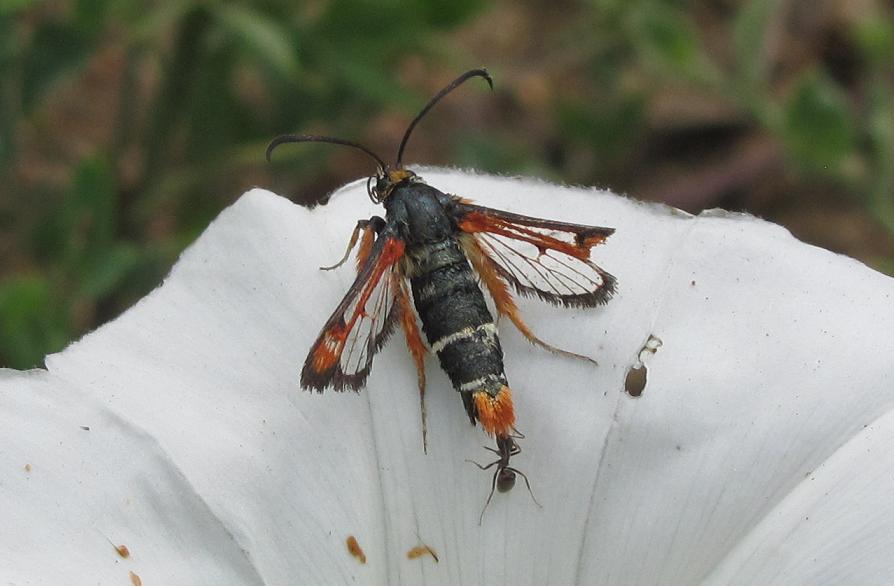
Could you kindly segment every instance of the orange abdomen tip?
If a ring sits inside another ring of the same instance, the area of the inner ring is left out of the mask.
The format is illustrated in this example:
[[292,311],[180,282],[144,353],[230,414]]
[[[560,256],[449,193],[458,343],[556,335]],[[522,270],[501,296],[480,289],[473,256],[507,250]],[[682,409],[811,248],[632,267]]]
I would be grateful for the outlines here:
[[505,437],[512,431],[515,421],[514,409],[511,392],[508,386],[503,386],[494,397],[481,390],[473,394],[477,413],[477,417],[485,432],[490,435],[495,435],[499,437]]

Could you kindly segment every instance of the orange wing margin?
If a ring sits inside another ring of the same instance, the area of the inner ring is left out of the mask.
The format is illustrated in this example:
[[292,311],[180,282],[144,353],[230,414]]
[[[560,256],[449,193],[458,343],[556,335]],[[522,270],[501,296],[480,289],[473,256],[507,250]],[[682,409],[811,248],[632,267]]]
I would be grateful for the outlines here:
[[326,323],[309,353],[301,373],[301,387],[321,391],[328,386],[338,391],[349,389],[358,390],[363,386],[370,371],[374,355],[384,344],[393,331],[401,313],[401,305],[396,302],[398,293],[395,287],[396,280],[389,274],[398,270],[397,263],[404,254],[404,241],[393,234],[382,234],[375,242],[355,280],[342,301]]

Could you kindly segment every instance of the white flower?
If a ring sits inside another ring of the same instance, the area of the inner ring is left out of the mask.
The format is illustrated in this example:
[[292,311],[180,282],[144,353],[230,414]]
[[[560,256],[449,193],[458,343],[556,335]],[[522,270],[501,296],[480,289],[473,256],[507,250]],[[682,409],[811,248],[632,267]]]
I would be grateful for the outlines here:
[[[225,212],[183,256],[163,285],[124,315],[47,360],[47,370],[0,373],[0,584],[127,584],[129,571],[149,585],[552,585],[889,584],[894,582],[894,390],[891,335],[894,330],[894,282],[854,261],[798,242],[783,229],[741,214],[707,213],[697,217],[599,192],[518,180],[430,170],[421,174],[432,185],[489,206],[540,217],[614,227],[617,233],[595,250],[594,259],[619,279],[618,295],[602,309],[564,310],[529,300],[519,302],[530,327],[547,342],[598,358],[599,366],[552,355],[529,344],[506,320],[499,325],[524,449],[511,463],[527,473],[541,510],[522,486],[495,496],[481,526],[477,523],[492,477],[464,460],[490,461],[481,446],[493,443],[471,425],[435,358],[428,357],[429,454],[423,455],[415,370],[399,332],[377,357],[367,386],[359,395],[300,391],[297,377],[308,348],[355,276],[349,266],[325,274],[315,268],[338,260],[356,220],[377,213],[358,182],[312,212],[262,190],[251,191]],[[625,393],[625,378],[651,335],[662,341],[656,353],[642,352],[649,378],[641,397]],[[344,541],[353,534],[368,557],[364,566],[348,554]],[[409,560],[405,552],[424,542],[440,555]],[[131,556],[120,557],[113,545],[126,544]]]

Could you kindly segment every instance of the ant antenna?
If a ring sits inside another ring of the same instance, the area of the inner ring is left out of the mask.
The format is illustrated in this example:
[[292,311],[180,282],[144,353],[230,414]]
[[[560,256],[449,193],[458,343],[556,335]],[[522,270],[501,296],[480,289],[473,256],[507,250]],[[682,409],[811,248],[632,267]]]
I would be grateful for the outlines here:
[[482,68],[468,71],[457,78],[433,97],[429,101],[421,111],[417,115],[409,125],[399,146],[395,168],[401,168],[402,156],[406,145],[413,130],[418,123],[437,102],[470,78],[477,77],[481,77],[486,80],[493,91],[493,81],[487,70]]
[[311,142],[318,142],[336,144],[352,147],[361,150],[376,162],[379,174],[383,174],[387,166],[381,158],[366,147],[358,143],[333,137],[313,135],[280,135],[272,140],[266,150],[266,159],[270,163],[272,151],[280,145],[286,143]]

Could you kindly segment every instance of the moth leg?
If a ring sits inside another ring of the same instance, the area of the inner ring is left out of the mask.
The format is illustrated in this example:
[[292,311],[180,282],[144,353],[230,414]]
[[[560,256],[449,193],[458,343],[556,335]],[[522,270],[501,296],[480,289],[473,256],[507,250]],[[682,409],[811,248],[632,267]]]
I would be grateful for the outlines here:
[[[556,347],[542,340],[535,335],[521,318],[517,308],[511,295],[507,292],[506,294],[512,305],[501,308],[497,303],[498,311],[505,313],[520,332],[532,343],[554,353],[565,356],[586,361],[598,365],[597,361],[591,357],[566,350]],[[508,286],[503,282],[504,289]]]
[[506,282],[493,266],[493,262],[480,247],[472,236],[463,238],[463,245],[468,257],[494,301],[498,314],[507,316],[519,331],[532,343],[557,354],[587,361],[597,365],[596,360],[590,357],[555,347],[537,337],[521,318],[518,308]]
[[425,403],[425,395],[426,381],[424,359],[427,350],[423,342],[419,331],[415,312],[412,305],[405,281],[397,272],[391,276],[395,281],[395,289],[398,303],[400,304],[402,324],[404,331],[408,348],[413,358],[417,371],[422,427],[423,449],[427,454],[427,417]]
[[374,216],[368,220],[359,220],[352,233],[346,250],[343,257],[334,265],[325,267],[320,267],[320,270],[333,270],[343,265],[349,257],[351,252],[356,245],[361,232],[363,232],[360,249],[358,252],[358,267],[362,266],[369,254],[374,241],[373,236],[381,231],[384,227],[385,223],[383,219],[377,216]]

